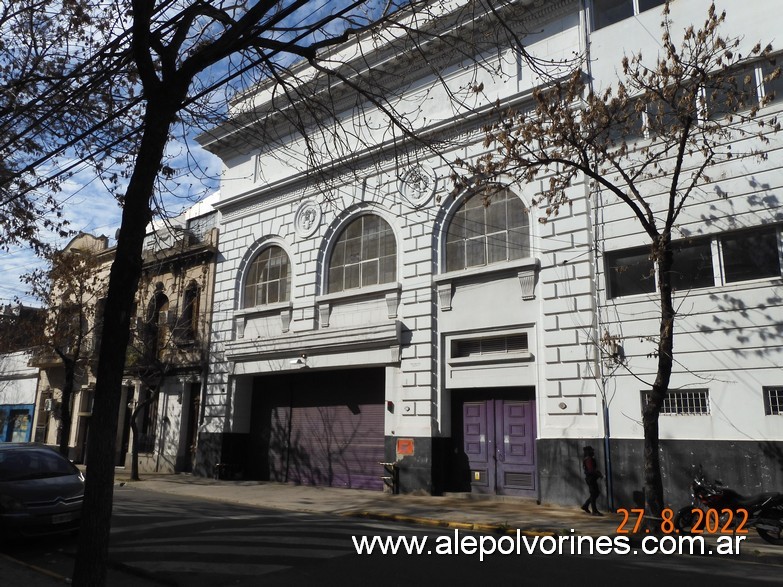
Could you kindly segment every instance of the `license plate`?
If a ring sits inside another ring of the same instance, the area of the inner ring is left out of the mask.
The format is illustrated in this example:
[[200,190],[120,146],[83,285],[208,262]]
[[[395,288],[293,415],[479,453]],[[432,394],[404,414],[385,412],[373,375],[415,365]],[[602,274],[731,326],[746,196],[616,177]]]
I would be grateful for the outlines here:
[[58,524],[65,523],[75,519],[75,513],[65,513],[61,514],[57,514],[52,516],[52,524]]

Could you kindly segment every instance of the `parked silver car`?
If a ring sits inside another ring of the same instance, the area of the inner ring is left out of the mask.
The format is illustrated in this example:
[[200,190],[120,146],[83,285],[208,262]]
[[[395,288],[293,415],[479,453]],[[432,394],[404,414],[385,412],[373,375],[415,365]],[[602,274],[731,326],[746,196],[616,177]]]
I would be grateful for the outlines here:
[[84,476],[72,463],[50,448],[39,444],[0,443],[0,532],[5,537],[11,535],[34,536],[74,531],[79,528],[84,491]]

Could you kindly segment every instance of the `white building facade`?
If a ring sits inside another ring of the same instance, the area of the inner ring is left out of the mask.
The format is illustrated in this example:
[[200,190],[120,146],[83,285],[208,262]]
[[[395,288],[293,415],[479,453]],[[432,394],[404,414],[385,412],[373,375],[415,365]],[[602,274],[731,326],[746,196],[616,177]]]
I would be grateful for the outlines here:
[[[298,162],[305,146],[284,115],[276,119],[273,85],[242,95],[232,106],[233,121],[201,137],[202,144],[222,158],[225,168],[219,204],[221,243],[216,275],[210,371],[198,459],[203,473],[226,471],[252,479],[379,489],[391,483],[400,491],[467,491],[572,503],[582,495],[581,446],[595,445],[614,474],[614,492],[626,501],[641,487],[640,412],[644,389],[601,359],[599,342],[604,329],[622,337],[627,358],[647,369],[646,352],[633,356],[630,340],[657,326],[648,298],[607,294],[606,263],[612,251],[644,245],[622,209],[605,205],[585,181],[569,188],[570,206],[545,222],[533,202],[547,178],[530,185],[500,176],[477,191],[452,192],[453,162],[485,154],[482,128],[493,102],[524,107],[540,79],[508,45],[480,56],[481,67],[436,43],[427,46],[433,55],[390,54],[368,35],[335,50],[334,61],[384,72],[388,83],[414,106],[407,117],[418,134],[438,137],[441,149],[422,148],[415,140],[388,141],[365,126],[349,153],[336,152],[316,170]],[[635,26],[657,33],[660,13],[635,0],[626,19],[624,2],[515,2],[503,7],[504,21],[518,27],[530,54],[555,61],[589,53],[594,75],[612,75]],[[677,446],[672,454],[693,451],[693,438],[733,441],[747,433],[769,442],[783,440],[782,420],[763,418],[732,436],[715,411],[705,419],[664,418],[664,436]],[[777,275],[725,290],[705,292],[705,299],[747,291],[750,306],[780,295],[780,265]],[[775,366],[753,354],[733,357],[732,370],[756,369],[760,387],[775,387]],[[426,26],[448,26],[452,36],[467,39],[497,28],[497,23],[446,18]],[[732,338],[712,323],[711,341],[730,356]],[[704,19],[706,2],[690,2],[676,18]],[[450,90],[480,85],[473,98],[454,105]],[[713,350],[694,348],[695,361],[722,360]],[[348,110],[340,115],[341,129],[356,122]],[[730,394],[713,386],[712,402]],[[747,210],[745,229],[759,219]],[[246,116],[250,110],[270,113],[269,117]],[[259,136],[285,137],[265,143]],[[424,62],[438,68],[437,78]],[[695,328],[693,341],[705,332]],[[719,234],[713,225],[704,234]]]

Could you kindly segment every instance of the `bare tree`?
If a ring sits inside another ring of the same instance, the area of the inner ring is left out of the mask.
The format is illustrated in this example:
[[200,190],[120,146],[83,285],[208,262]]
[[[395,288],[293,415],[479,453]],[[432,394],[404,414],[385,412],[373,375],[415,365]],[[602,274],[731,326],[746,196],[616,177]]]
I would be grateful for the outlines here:
[[[675,45],[667,1],[662,24],[662,49],[656,61],[649,63],[639,54],[623,58],[621,81],[595,92],[583,71],[575,71],[569,78],[534,92],[534,106],[529,111],[503,111],[487,129],[485,145],[492,150],[472,162],[459,162],[468,172],[453,175],[457,189],[481,184],[488,178],[503,173],[514,175],[520,182],[528,182],[547,175],[547,184],[536,204],[543,212],[540,223],[558,214],[569,202],[565,188],[586,180],[594,189],[625,204],[646,235],[655,271],[659,307],[659,332],[652,338],[657,370],[643,414],[645,491],[647,512],[659,517],[664,505],[660,462],[658,419],[673,371],[676,312],[672,297],[675,284],[673,265],[679,248],[673,243],[682,210],[711,178],[711,169],[731,158],[763,156],[769,133],[778,130],[777,120],[756,115],[772,97],[757,98],[756,87],[742,68],[744,60],[768,56],[772,47],[755,45],[746,56],[738,54],[739,39],[723,37],[719,30],[726,17],[712,6],[702,28],[688,27],[679,46]],[[755,137],[756,147],[741,153],[736,147],[738,138]],[[773,68],[766,79],[778,77],[781,70]]]

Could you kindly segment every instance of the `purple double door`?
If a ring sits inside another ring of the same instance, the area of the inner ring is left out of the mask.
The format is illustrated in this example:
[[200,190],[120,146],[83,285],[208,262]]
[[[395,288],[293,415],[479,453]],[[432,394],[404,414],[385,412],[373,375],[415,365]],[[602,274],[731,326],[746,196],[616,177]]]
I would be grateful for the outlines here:
[[531,399],[516,399],[505,394],[503,396],[484,399],[474,397],[465,399],[462,403],[462,436],[464,452],[467,457],[472,492],[533,497],[536,493],[535,435],[535,401]]

